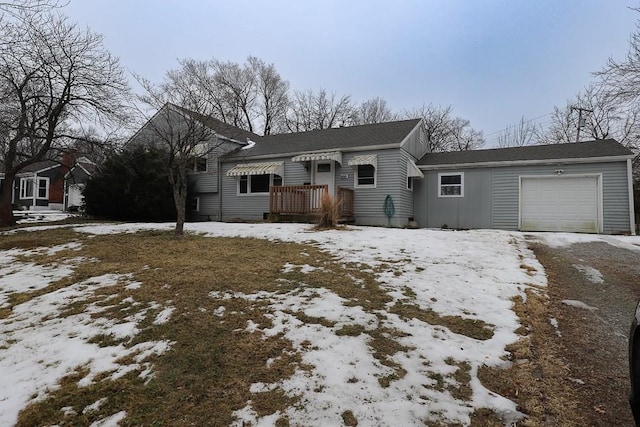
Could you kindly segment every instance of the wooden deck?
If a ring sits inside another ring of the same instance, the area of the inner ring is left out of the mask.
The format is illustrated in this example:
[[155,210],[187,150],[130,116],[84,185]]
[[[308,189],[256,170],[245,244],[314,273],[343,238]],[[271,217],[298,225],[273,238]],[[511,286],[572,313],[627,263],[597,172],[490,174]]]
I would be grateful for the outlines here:
[[[322,197],[328,190],[328,185],[301,185],[297,186],[273,186],[270,190],[270,210],[268,218],[270,220],[280,222],[315,222],[318,218]],[[337,196],[340,201],[340,214],[341,218],[340,222],[347,223],[352,223],[354,220],[354,191],[351,189],[339,187]]]

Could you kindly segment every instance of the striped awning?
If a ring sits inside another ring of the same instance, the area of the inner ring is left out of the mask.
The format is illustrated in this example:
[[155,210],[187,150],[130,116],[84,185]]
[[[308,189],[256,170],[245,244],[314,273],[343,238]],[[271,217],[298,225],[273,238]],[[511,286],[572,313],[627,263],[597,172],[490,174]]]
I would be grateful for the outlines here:
[[323,160],[331,160],[335,161],[340,164],[342,164],[342,153],[338,151],[333,152],[326,152],[308,153],[304,153],[293,157],[292,160],[294,162],[299,162]]
[[375,154],[371,154],[367,155],[359,155],[355,156],[347,162],[349,166],[367,165],[371,165],[377,168],[377,155]]
[[422,172],[413,161],[414,160],[408,159],[407,164],[407,177],[422,178],[424,178],[424,174]]
[[261,175],[268,174],[274,174],[278,175],[283,176],[284,169],[283,162],[279,161],[280,162],[267,162],[255,163],[239,164],[234,167],[227,172],[225,176]]

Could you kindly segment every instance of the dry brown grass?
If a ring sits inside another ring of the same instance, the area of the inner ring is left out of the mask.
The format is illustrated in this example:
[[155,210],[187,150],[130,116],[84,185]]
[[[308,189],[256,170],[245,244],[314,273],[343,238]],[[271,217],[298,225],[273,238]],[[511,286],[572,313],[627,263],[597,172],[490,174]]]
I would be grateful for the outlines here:
[[[147,341],[168,340],[174,343],[168,353],[148,359],[153,365],[154,378],[147,383],[134,371],[115,381],[104,374],[88,387],[79,387],[77,383],[88,372],[82,366],[60,381],[60,389],[50,392],[46,398],[30,405],[21,412],[18,425],[87,425],[121,410],[127,411],[126,425],[229,425],[233,420],[232,412],[242,408],[251,400],[253,409],[262,417],[298,404],[297,396],[288,396],[278,389],[262,393],[250,393],[250,385],[257,382],[271,384],[290,377],[296,369],[309,370],[289,341],[277,336],[266,338],[259,332],[249,332],[246,328],[248,320],[265,328],[272,326],[267,300],[238,298],[220,299],[211,296],[211,292],[253,294],[262,291],[279,294],[319,288],[329,289],[345,300],[347,305],[358,306],[378,317],[378,325],[341,325],[324,318],[293,311],[289,314],[306,323],[317,324],[338,335],[355,336],[366,335],[372,355],[392,372],[377,379],[384,388],[407,373],[393,358],[395,354],[412,350],[397,342],[405,336],[399,331],[380,326],[392,300],[375,279],[374,271],[359,264],[343,265],[331,255],[310,246],[254,239],[208,238],[192,235],[176,241],[171,232],[156,231],[91,237],[65,229],[3,236],[2,248],[32,249],[76,241],[82,243],[82,252],[68,248],[50,255],[44,252],[27,257],[28,262],[56,265],[83,256],[86,261],[75,264],[74,274],[40,290],[10,295],[10,304],[15,305],[60,288],[104,274],[120,273],[142,283],[139,289],[126,289],[126,279],[115,285],[100,288],[86,298],[68,303],[60,315],[69,316],[84,312],[90,304],[103,310],[93,315],[118,322],[143,308],[148,312],[139,326],[141,332],[129,341],[118,340],[108,333],[97,334],[91,341],[101,346],[120,344],[129,347]],[[417,318],[428,323],[446,326],[457,332],[479,339],[488,339],[493,333],[490,325],[451,316],[441,316],[413,305],[396,303],[392,311],[404,318]],[[452,362],[457,368],[444,388],[461,400],[470,400],[469,365]],[[152,323],[155,317],[165,305],[176,308],[169,322],[158,325]],[[306,274],[295,268],[285,273],[281,269],[286,264],[311,265],[316,269]],[[108,398],[98,411],[82,414],[82,408],[104,397]],[[357,425],[357,420],[350,410],[341,414],[345,425]],[[213,313],[221,306],[227,308],[222,318]],[[275,423],[280,426],[290,425],[284,415]],[[131,363],[133,355],[120,362]],[[10,316],[10,308],[0,315]],[[73,408],[65,413],[61,408]]]
[[334,228],[337,226],[340,219],[341,200],[325,191],[322,195],[320,202],[319,215],[317,226],[318,229],[329,229]]
[[[526,305],[521,297],[514,300],[514,307],[524,326],[520,332],[526,335],[506,349],[510,352],[511,366],[506,369],[484,367],[478,371],[479,380],[489,389],[516,402],[519,408],[527,417],[519,425],[530,427],[589,425],[589,420],[581,413],[573,391],[562,379],[567,376],[567,367],[558,356],[558,346],[554,342],[555,331],[549,320],[548,298],[537,289],[531,288],[526,291]],[[490,413],[485,410],[484,416]]]

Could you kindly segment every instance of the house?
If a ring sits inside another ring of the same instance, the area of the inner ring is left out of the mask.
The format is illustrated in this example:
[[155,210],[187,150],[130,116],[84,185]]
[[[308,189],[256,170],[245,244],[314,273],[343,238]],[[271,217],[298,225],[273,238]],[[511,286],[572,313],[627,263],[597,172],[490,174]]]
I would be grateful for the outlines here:
[[[222,220],[263,220],[274,214],[278,218],[288,215],[306,215],[317,211],[321,194],[326,191],[342,200],[343,216],[363,225],[379,225],[406,226],[414,215],[413,181],[424,176],[414,163],[428,151],[421,119],[413,119],[393,122],[327,129],[296,133],[264,136],[251,146],[242,147],[220,157],[221,193],[219,213]],[[392,204],[394,212],[385,212],[385,201],[388,207]]]
[[[422,227],[444,227],[460,229],[483,228],[530,231],[566,231],[600,233],[633,233],[635,228],[631,165],[632,153],[614,140],[442,153],[429,153],[422,119],[416,119],[276,135],[260,136],[169,104],[172,120],[180,118],[195,121],[212,133],[206,142],[213,148],[195,157],[190,178],[190,196],[188,202],[188,218],[195,220],[248,221],[273,220],[308,220],[317,214],[322,193],[327,192],[341,199],[341,215],[355,224],[402,227],[417,224]],[[136,143],[153,141],[153,135],[143,138],[144,127],[131,140]]]
[[415,183],[415,218],[423,227],[484,228],[529,231],[560,231],[598,233],[633,233],[635,229],[633,202],[632,167],[633,153],[612,139],[587,142],[428,154],[419,160],[418,166],[425,176],[424,180]]
[[220,158],[224,154],[249,145],[249,140],[254,141],[260,140],[261,136],[227,124],[215,118],[197,113],[170,103],[167,103],[157,112],[127,141],[126,146],[145,145],[165,149],[169,146],[173,146],[174,150],[179,149],[178,145],[184,144],[192,146],[189,151],[194,155],[190,166],[189,189],[189,198],[187,202],[187,218],[192,221],[220,220],[220,189],[221,185],[220,166]]
[[64,210],[73,211],[81,209],[84,204],[84,198],[83,193],[86,182],[95,172],[97,165],[85,157],[81,157],[76,160],[74,164],[64,177]]
[[[52,160],[44,160],[46,161],[37,162],[26,167],[18,173],[13,183],[12,202],[14,208],[28,210],[63,210],[64,188],[64,175],[69,168],[61,162]],[[0,178],[4,186],[4,174],[0,172]]]

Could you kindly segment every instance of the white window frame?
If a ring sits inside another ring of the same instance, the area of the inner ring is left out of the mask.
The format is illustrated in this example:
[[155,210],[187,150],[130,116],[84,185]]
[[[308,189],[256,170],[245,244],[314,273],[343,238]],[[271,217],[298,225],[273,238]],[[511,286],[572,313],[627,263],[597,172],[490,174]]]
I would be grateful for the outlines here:
[[[371,164],[363,164],[361,165],[357,165],[355,166],[354,175],[354,188],[376,188],[377,186],[377,167]],[[373,177],[374,181],[373,184],[359,184],[359,170],[360,166],[369,166],[373,167],[374,172]]]
[[[34,178],[31,177],[27,178],[20,178],[19,193],[19,198],[22,200],[33,199],[33,194],[35,185],[34,184]],[[29,184],[31,185],[31,189],[30,194],[28,194]]]
[[414,177],[410,176],[407,176],[407,181],[406,179],[407,186],[407,190],[413,192],[414,182]]
[[[238,176],[237,183],[237,195],[242,197],[247,196],[264,195],[268,195],[270,191],[262,192],[251,192],[252,184],[251,186],[252,177],[257,176],[269,175],[269,189],[274,185],[274,178],[276,174],[260,174],[258,175],[242,175]],[[247,192],[241,192],[240,184],[244,176],[248,177],[247,178]],[[284,185],[284,177],[277,175],[281,178],[281,182],[279,186]]]
[[[464,189],[464,172],[443,172],[438,174],[437,188],[438,194],[437,192],[439,198],[459,198],[464,197],[465,192]],[[454,176],[459,174],[460,178],[460,184],[442,184],[442,176]],[[460,187],[460,194],[452,194],[448,195],[446,194],[442,194],[442,190],[443,186],[446,187]]]
[[[49,177],[25,177],[20,179],[20,186],[19,190],[20,199],[23,200],[35,199],[38,200],[49,200]],[[44,183],[45,194],[43,198],[39,196],[41,183]],[[28,186],[29,182],[31,185],[31,194],[28,194]]]
[[192,200],[195,199],[196,205],[196,206],[195,210],[189,210],[192,212],[200,212],[200,197],[198,196],[191,198]]

